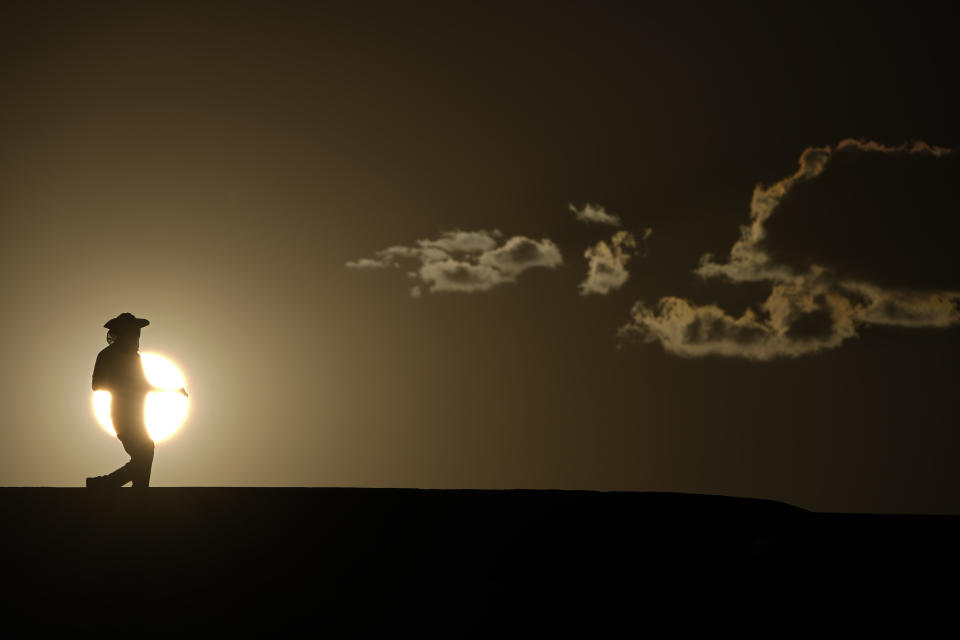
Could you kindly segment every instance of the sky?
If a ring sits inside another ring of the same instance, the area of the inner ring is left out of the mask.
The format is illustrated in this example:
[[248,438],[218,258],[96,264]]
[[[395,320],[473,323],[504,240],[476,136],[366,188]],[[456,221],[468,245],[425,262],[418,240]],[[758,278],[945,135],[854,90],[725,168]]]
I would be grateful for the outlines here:
[[960,446],[954,397],[960,342],[956,185],[960,159],[957,21],[949,3],[851,4],[530,2],[510,3],[47,3],[0,8],[0,301],[0,348],[0,485],[78,486],[128,459],[92,417],[90,378],[108,319],[126,311],[147,319],[140,350],[165,354],[182,368],[190,395],[190,415],[178,434],[156,446],[154,486],[318,486],[675,491],[769,498],[823,511],[960,513]]

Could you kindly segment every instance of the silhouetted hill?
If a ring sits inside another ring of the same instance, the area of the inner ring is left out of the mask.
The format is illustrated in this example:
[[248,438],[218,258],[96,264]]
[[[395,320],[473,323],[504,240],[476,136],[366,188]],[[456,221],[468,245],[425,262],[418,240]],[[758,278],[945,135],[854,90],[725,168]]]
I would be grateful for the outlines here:
[[612,636],[665,624],[684,629],[801,617],[832,609],[851,612],[940,592],[929,581],[938,576],[957,580],[960,517],[816,514],[778,502],[686,494],[547,491],[454,491],[391,489],[152,488],[144,492],[77,489],[1,488],[5,629],[54,627],[163,635],[204,632],[307,630],[334,637],[413,630],[420,636],[541,636],[571,630],[590,635]]

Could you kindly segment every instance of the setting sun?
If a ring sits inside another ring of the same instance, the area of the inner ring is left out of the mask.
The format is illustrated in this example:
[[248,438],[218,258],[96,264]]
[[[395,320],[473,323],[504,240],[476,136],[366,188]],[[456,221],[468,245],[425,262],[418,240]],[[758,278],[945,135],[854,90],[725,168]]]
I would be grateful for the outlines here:
[[[166,440],[176,432],[183,423],[187,413],[188,399],[179,393],[179,389],[186,386],[184,377],[178,368],[169,359],[154,353],[141,353],[140,356],[146,376],[150,383],[167,391],[154,391],[147,395],[145,406],[145,423],[151,438],[156,442]],[[93,410],[98,423],[111,435],[116,435],[110,415],[111,394],[107,391],[100,390],[93,392]]]

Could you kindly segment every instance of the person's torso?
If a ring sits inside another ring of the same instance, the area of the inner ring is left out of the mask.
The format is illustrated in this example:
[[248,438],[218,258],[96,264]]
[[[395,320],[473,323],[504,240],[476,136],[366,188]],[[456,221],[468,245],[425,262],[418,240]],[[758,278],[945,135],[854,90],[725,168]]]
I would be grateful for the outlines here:
[[140,357],[137,351],[130,349],[120,349],[114,344],[103,349],[98,357],[95,375],[99,385],[111,393],[111,413],[118,414],[142,413],[148,386]]

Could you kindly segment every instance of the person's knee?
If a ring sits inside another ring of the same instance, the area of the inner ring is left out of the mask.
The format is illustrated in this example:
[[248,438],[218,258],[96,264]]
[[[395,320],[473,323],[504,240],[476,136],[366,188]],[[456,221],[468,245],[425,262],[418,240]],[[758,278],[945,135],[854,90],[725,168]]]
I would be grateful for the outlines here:
[[153,459],[155,448],[155,443],[148,438],[128,438],[121,440],[125,450],[132,458]]
[[155,452],[155,446],[153,441],[148,440],[146,441],[137,443],[136,448],[137,456],[145,460],[152,460]]

